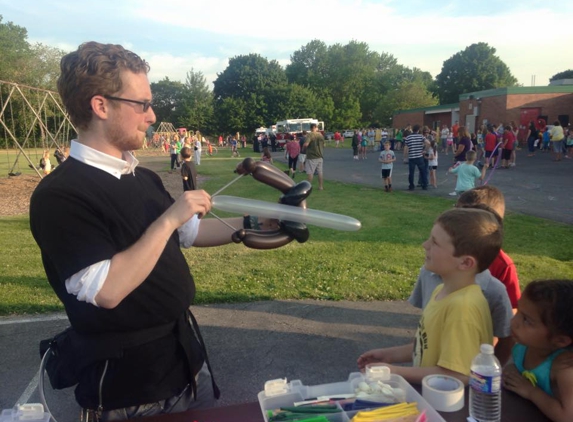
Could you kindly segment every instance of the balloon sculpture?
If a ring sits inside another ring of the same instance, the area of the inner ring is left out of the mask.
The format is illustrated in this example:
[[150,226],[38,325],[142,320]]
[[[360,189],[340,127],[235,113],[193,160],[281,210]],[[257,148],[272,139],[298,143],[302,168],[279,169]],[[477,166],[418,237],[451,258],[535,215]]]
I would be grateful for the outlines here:
[[[235,172],[241,175],[251,174],[253,178],[282,192],[279,202],[284,205],[295,206],[306,209],[306,199],[312,191],[312,185],[307,181],[302,181],[296,184],[292,179],[283,172],[269,163],[262,161],[256,161],[251,158],[245,158],[237,167]],[[236,244],[241,242],[248,247],[258,249],[271,249],[283,246],[295,239],[300,243],[306,242],[309,237],[309,231],[304,223],[289,221],[279,221],[279,228],[272,230],[265,230],[243,229],[236,231],[231,237]]]

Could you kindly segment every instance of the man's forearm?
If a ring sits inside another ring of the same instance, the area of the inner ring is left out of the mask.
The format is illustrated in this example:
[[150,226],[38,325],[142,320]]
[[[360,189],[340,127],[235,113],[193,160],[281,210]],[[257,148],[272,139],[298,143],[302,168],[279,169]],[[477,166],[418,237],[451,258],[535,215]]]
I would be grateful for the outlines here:
[[[224,223],[214,218],[202,219],[199,226],[198,234],[193,244],[194,247],[208,247],[219,246],[231,243],[232,241],[232,234],[236,231],[243,229],[243,217],[236,218],[227,218],[223,220],[235,229],[235,231]],[[263,231],[268,230],[272,230],[278,228],[277,220],[273,220],[266,218],[258,219],[259,229]]]
[[210,218],[202,219],[199,226],[199,230],[196,238],[193,244],[194,247],[206,247],[219,246],[231,243],[232,241],[232,234],[237,231],[243,229],[243,217],[238,217],[236,218],[231,218],[225,219],[225,222],[236,229],[234,230],[228,226],[215,218]]
[[106,279],[101,289],[94,299],[100,307],[110,309],[115,307],[144,281],[152,271],[164,250],[167,243],[176,228],[172,225],[168,219],[161,217],[152,223],[139,240],[126,250],[118,253],[112,257],[109,271]]

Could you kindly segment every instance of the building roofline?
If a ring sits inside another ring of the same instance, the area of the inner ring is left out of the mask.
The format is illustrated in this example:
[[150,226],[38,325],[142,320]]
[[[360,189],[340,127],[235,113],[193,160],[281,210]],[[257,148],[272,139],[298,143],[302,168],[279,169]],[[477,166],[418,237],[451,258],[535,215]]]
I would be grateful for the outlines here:
[[496,96],[509,95],[541,94],[558,93],[573,93],[573,85],[553,85],[549,86],[527,87],[509,87],[492,89],[460,94],[459,99],[461,101],[471,99],[470,97],[479,98]]
[[[526,87],[508,87],[485,90],[460,94],[459,99],[461,101],[472,99],[479,99],[487,97],[491,97],[509,95],[545,94],[558,93],[568,94],[569,93],[573,93],[573,85],[552,85],[548,86]],[[434,106],[417,108],[405,110],[396,110],[393,114],[394,116],[413,113],[423,112],[426,114],[434,114],[444,112],[459,111],[459,103],[452,103],[450,104],[438,105]]]
[[423,112],[432,111],[433,113],[437,113],[443,110],[443,112],[449,112],[456,109],[459,109],[459,103],[451,103],[453,104],[448,104],[426,107],[419,108],[404,110],[398,110],[394,112],[394,115],[414,113],[417,112]]

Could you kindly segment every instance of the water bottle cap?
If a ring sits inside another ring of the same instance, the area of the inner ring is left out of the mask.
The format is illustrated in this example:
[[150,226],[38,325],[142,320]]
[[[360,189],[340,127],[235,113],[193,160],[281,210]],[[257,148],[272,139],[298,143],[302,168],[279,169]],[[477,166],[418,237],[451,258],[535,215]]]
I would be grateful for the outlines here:
[[480,347],[480,352],[484,354],[493,354],[494,352],[494,348],[492,345],[488,344],[482,344]]

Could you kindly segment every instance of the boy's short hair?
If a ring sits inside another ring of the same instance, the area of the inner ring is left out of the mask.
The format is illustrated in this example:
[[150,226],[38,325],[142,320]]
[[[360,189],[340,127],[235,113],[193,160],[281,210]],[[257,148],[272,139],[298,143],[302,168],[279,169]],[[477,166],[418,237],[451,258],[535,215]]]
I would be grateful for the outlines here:
[[486,205],[498,214],[503,220],[505,212],[505,202],[503,193],[499,189],[494,186],[488,185],[481,185],[483,186],[476,187],[461,194],[456,203],[456,207],[461,208],[469,208],[474,207],[477,205]]
[[475,161],[476,157],[476,151],[472,150],[466,153],[466,160],[469,161]]
[[464,255],[469,255],[476,259],[477,263],[477,274],[488,268],[498,255],[502,245],[503,239],[503,229],[498,216],[491,212],[482,209],[470,208],[454,208],[443,213],[437,218],[435,223],[440,225],[450,236],[454,250],[454,256],[457,257]]
[[390,145],[390,142],[388,141],[386,141],[382,144],[385,145]]
[[180,153],[182,157],[182,158],[186,159],[191,157],[191,149],[188,147],[183,147],[182,149],[181,147]]

